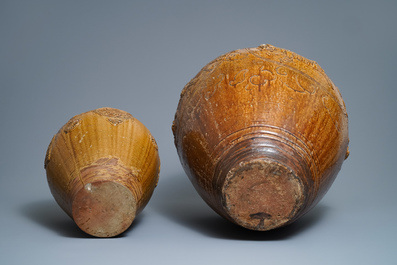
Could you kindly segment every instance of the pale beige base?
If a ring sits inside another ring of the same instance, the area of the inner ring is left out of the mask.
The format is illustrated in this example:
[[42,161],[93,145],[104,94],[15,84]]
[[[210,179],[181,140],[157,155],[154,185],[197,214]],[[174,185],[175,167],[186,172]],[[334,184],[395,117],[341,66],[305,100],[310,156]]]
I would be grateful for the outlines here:
[[74,198],[72,206],[72,212],[73,218],[76,223],[84,232],[97,237],[113,237],[125,231],[132,223],[136,214],[136,201],[131,191],[120,183],[108,181],[97,181],[99,182],[88,183],[78,192]]
[[301,182],[289,168],[282,164],[271,160],[257,160],[239,164],[228,172],[223,187],[223,205],[230,218],[236,223],[246,228],[254,230],[264,231],[276,228],[285,225],[296,215],[304,201],[304,189]]

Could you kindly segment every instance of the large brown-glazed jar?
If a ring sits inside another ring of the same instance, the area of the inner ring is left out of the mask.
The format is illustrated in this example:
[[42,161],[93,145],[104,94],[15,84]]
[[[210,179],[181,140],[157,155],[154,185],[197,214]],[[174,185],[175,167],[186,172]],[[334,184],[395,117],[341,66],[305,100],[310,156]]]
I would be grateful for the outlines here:
[[217,58],[204,67],[183,89],[173,125],[175,144],[182,164],[188,176],[201,197],[219,214],[229,220],[248,229],[265,231],[289,224],[301,217],[317,204],[329,189],[348,154],[348,119],[344,103],[339,91],[316,62],[307,59],[292,52],[269,45],[262,45],[256,48],[243,49],[230,52]]
[[74,116],[63,126],[53,138],[48,148],[45,159],[45,166],[49,187],[53,196],[62,209],[67,213],[84,232],[97,237],[110,237],[118,235],[125,231],[132,223],[136,216],[147,204],[157,184],[160,167],[160,162],[157,145],[153,137],[147,128],[130,114],[122,110],[111,108],[100,108]]

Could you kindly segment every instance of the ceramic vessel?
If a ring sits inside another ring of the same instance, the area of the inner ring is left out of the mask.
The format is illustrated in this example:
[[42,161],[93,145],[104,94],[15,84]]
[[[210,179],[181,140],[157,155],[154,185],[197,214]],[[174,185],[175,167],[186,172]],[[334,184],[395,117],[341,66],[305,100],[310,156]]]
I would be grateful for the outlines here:
[[258,47],[233,51],[219,57],[208,64],[184,87],[175,116],[173,127],[176,148],[185,171],[200,195],[217,213],[229,220],[248,229],[265,231],[290,224],[302,216],[315,206],[329,189],[348,154],[348,116],[340,92],[317,63],[287,50],[268,45],[262,45]]
[[110,108],[100,108],[75,116],[64,125],[53,138],[48,148],[45,159],[45,167],[48,183],[52,194],[59,205],[75,222],[84,232],[97,237],[110,237],[118,235],[126,230],[132,223],[135,217],[147,204],[157,184],[160,167],[160,162],[157,144],[147,128],[130,114],[121,110]]

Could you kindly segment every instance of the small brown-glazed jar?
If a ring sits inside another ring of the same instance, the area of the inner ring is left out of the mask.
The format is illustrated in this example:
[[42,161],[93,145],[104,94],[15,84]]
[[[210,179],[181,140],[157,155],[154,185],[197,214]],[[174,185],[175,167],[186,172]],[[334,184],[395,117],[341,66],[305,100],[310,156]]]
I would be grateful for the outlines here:
[[173,130],[176,148],[185,171],[199,194],[218,214],[235,223],[248,229],[264,231],[290,224],[302,216],[315,206],[329,189],[348,154],[348,118],[343,100],[337,88],[316,62],[307,59],[292,52],[269,45],[262,45],[256,48],[243,49],[230,52],[217,58],[204,67],[183,89],[173,124]]
[[130,114],[124,111],[112,108],[100,108],[76,116],[69,120],[58,132],[53,138],[48,148],[45,159],[45,167],[49,186],[52,194],[59,205],[75,222],[84,232],[97,237],[110,237],[118,235],[125,231],[132,223],[136,216],[147,204],[156,186],[159,177],[160,163],[157,144],[147,128]]

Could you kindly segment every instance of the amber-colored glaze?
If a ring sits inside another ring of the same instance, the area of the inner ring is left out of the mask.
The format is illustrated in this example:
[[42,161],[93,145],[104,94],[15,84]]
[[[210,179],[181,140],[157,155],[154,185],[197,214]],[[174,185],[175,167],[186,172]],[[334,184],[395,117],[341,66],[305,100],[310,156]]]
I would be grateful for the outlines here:
[[269,45],[262,45],[256,48],[243,49],[230,52],[217,58],[204,67],[183,89],[173,125],[175,144],[182,164],[187,174],[200,195],[219,214],[231,221],[249,229],[265,231],[289,224],[301,217],[317,204],[330,187],[348,154],[348,119],[344,103],[338,90],[317,63],[289,51]]
[[45,159],[45,166],[49,187],[55,199],[60,206],[75,222],[82,230],[91,235],[98,237],[110,237],[118,235],[126,230],[132,223],[135,217],[147,204],[157,184],[160,168],[160,162],[157,144],[148,129],[140,122],[127,112],[111,108],[100,108],[76,116],[69,120],[58,132],[53,138],[48,148]]

